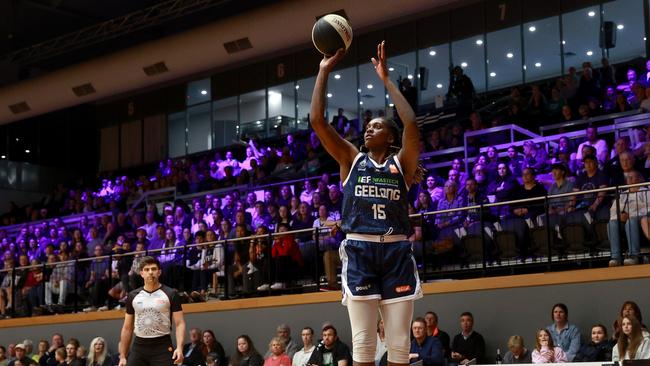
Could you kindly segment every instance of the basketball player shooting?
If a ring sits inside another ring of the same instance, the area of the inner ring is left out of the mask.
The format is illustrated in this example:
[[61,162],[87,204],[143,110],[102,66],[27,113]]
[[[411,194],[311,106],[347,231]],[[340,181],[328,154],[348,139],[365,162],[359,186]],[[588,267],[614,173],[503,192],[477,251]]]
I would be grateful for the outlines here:
[[375,118],[368,123],[364,136],[364,145],[359,149],[343,138],[325,121],[324,116],[328,75],[345,54],[343,48],[331,57],[325,56],[321,62],[312,97],[311,110],[311,124],[326,150],[340,164],[340,176],[343,181],[343,192],[342,229],[347,235],[340,248],[342,266],[343,304],[347,306],[351,325],[353,341],[353,360],[355,366],[373,366],[376,346],[376,327],[379,312],[384,322],[389,365],[407,365],[409,361],[409,330],[413,312],[413,301],[422,295],[411,244],[407,239],[411,229],[409,225],[407,192],[411,184],[419,182],[424,172],[419,165],[419,132],[415,120],[415,113],[397,87],[390,79],[386,62],[385,41],[377,45],[377,56],[371,59],[376,71],[393,101],[404,128],[399,149],[400,132],[395,122],[385,117]]

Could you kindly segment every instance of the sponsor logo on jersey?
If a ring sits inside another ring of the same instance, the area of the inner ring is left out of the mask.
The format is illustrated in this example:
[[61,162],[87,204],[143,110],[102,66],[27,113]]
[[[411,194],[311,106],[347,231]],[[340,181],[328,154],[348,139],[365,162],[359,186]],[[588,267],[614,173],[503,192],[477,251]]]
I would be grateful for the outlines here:
[[399,172],[397,167],[395,165],[391,164],[390,163],[389,168],[390,172],[394,174],[397,174]]
[[359,163],[357,171],[358,170],[359,171],[365,171],[366,169],[367,164],[366,160],[363,160]]
[[398,293],[403,293],[407,292],[411,290],[411,286],[409,285],[401,285],[403,286],[398,286],[395,288],[395,292]]

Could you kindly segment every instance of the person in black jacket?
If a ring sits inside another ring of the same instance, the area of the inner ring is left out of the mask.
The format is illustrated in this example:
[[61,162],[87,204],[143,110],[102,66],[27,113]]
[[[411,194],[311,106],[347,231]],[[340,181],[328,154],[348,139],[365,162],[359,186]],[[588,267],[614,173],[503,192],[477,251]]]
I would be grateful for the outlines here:
[[443,350],[445,359],[448,359],[450,356],[450,338],[449,334],[444,331],[439,329],[438,324],[438,317],[436,313],[432,311],[428,311],[425,315],[424,319],[425,319],[427,326],[427,335],[437,337],[440,341],[442,345]]
[[615,341],[608,339],[607,330],[605,326],[601,324],[597,324],[592,327],[591,334],[591,341],[581,347],[572,362],[610,362],[612,358],[612,350],[615,344]]
[[485,341],[481,334],[473,330],[473,315],[469,312],[463,312],[460,317],[461,332],[454,337],[451,344],[451,357],[452,361],[460,365],[463,365],[475,359],[477,364],[481,364],[485,363]]
[[186,366],[205,366],[205,347],[202,340],[202,333],[200,329],[196,328],[192,328],[190,331],[190,343],[185,344],[183,347],[183,356],[184,354],[183,365]]
[[237,352],[230,360],[229,366],[261,366],[264,364],[264,360],[259,352],[255,348],[252,341],[248,335],[242,335],[237,338]]
[[349,347],[338,339],[336,327],[328,324],[323,327],[322,334],[322,339],[315,348],[307,364],[317,366],[329,365],[338,366],[352,366],[352,358],[349,349]]

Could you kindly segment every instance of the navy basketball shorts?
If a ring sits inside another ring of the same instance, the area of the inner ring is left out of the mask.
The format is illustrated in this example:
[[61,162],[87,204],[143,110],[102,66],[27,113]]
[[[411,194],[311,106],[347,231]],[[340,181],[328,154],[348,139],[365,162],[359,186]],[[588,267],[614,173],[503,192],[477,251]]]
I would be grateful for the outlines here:
[[349,234],[347,239],[343,240],[339,249],[342,265],[342,275],[343,305],[348,299],[357,300],[368,300],[377,299],[383,304],[416,299],[422,297],[422,292],[416,264],[412,250],[412,244],[408,240],[388,241],[373,240],[373,241],[351,239],[350,237],[359,238],[380,238],[380,236],[369,235]]

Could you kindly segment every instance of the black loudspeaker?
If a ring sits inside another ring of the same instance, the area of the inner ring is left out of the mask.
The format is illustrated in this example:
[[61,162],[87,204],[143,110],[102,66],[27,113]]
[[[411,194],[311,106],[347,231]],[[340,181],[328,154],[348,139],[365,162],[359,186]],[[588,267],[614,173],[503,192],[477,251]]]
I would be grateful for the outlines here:
[[599,44],[601,48],[609,49],[616,47],[616,24],[611,21],[605,21],[602,25],[600,33],[600,42]]
[[419,67],[419,83],[420,90],[426,90],[427,88],[429,77],[429,71],[427,67]]

